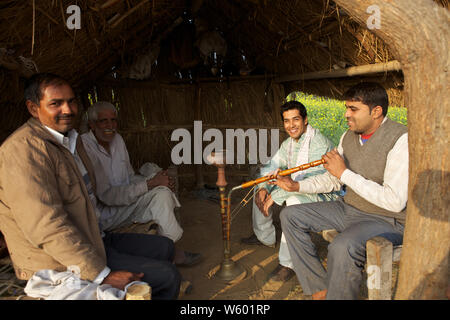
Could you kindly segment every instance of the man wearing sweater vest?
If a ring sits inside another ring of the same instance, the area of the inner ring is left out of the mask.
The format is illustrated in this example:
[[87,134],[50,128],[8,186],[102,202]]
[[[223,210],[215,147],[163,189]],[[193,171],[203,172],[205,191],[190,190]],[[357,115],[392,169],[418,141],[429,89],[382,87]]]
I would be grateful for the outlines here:
[[[338,148],[324,155],[326,173],[299,182],[299,191],[308,190],[309,185],[322,186],[325,190],[336,179],[347,188],[344,197],[336,201],[303,204],[286,207],[281,213],[281,222],[297,277],[306,295],[312,295],[312,299],[357,299],[362,278],[362,272],[366,259],[366,241],[379,235],[392,242],[394,246],[402,244],[406,209],[408,185],[408,140],[406,127],[387,118],[388,98],[385,89],[378,84],[366,82],[350,88],[344,95],[346,110],[345,116],[350,129],[341,136]],[[327,270],[323,268],[309,234],[311,232],[319,232],[328,229],[335,229],[340,233],[328,247]]]

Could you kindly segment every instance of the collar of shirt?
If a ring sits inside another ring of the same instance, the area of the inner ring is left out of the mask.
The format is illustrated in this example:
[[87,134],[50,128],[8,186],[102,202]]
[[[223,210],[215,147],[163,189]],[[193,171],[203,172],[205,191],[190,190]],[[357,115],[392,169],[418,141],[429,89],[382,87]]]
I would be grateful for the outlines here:
[[91,141],[95,144],[99,151],[106,155],[106,156],[111,157],[111,154],[115,153],[117,142],[118,137],[117,136],[117,132],[115,135],[113,139],[109,144],[110,153],[106,151],[104,147],[98,143],[97,139],[94,134],[92,130],[91,130],[88,132],[88,136]]
[[78,138],[78,133],[75,129],[71,129],[68,133],[67,137],[60,133],[46,126],[45,127],[56,140],[73,154],[75,153],[76,144],[77,136]]
[[[359,134],[359,141],[362,146],[368,139],[364,140],[363,141],[362,136],[363,135]],[[383,124],[387,119],[387,117],[385,116],[381,124],[380,123],[380,128],[382,124],[383,126]],[[372,136],[376,131],[376,130],[371,134]]]

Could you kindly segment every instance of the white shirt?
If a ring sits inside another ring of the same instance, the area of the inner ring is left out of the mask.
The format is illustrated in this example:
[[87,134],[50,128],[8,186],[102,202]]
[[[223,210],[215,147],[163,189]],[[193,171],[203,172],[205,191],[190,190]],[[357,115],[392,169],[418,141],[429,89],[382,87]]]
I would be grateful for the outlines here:
[[[396,212],[402,211],[406,206],[408,195],[408,167],[409,163],[408,142],[408,136],[405,132],[397,141],[388,154],[384,173],[383,184],[381,185],[373,181],[367,179],[349,169],[345,170],[339,180],[328,172],[321,175],[312,177],[299,182],[299,192],[306,193],[329,192],[336,189],[336,182],[347,185],[357,194],[369,202],[389,211]],[[346,133],[344,133],[341,138],[337,151],[343,156],[344,152],[342,146],[343,139]],[[363,144],[360,137],[361,146]]]
[[[44,126],[57,141],[67,149],[69,150],[74,157],[80,171],[82,175],[87,174],[87,171],[83,163],[79,157],[76,151],[76,142],[78,135],[77,131],[73,129],[69,131],[67,137],[57,131],[50,128],[46,126]],[[109,267],[105,266],[105,267],[93,281],[94,283],[98,284],[102,283],[104,279],[111,271]],[[91,203],[96,211],[97,217],[99,216],[96,207],[96,203]]]
[[100,201],[106,205],[105,207],[100,209],[103,219],[116,215],[118,209],[112,206],[125,206],[136,202],[140,196],[148,192],[148,186],[145,178],[135,174],[130,162],[128,151],[122,137],[117,132],[109,145],[110,153],[105,150],[97,141],[92,131],[89,132],[81,135],[84,145],[95,171],[97,190],[97,196]]

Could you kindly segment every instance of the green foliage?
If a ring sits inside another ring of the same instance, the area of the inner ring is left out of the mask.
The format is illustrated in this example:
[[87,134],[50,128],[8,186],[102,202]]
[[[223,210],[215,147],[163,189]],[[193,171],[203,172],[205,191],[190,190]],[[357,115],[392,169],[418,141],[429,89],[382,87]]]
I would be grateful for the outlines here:
[[[308,121],[314,128],[319,129],[321,133],[328,137],[336,146],[339,144],[339,140],[341,136],[348,128],[344,115],[345,113],[345,106],[343,101],[311,95],[296,91],[289,94],[286,99],[288,101],[296,100],[304,104],[307,110],[308,117]],[[389,106],[387,117],[402,124],[407,125],[407,109],[403,107],[399,107]]]

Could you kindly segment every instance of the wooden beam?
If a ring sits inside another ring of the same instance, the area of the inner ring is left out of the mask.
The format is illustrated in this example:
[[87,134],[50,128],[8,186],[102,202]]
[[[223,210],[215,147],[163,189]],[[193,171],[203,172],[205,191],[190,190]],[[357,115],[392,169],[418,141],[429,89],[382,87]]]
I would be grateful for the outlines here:
[[128,79],[114,79],[110,78],[101,80],[98,84],[108,86],[124,88],[155,88],[166,85],[168,86],[175,85],[187,85],[192,86],[193,84],[191,82],[199,84],[200,83],[218,83],[220,79],[223,82],[236,82],[240,81],[263,80],[269,80],[277,76],[271,74],[269,75],[259,75],[237,76],[231,76],[222,78],[214,77],[207,77],[199,78],[191,80],[157,81],[151,80],[152,81],[147,81]]
[[401,66],[400,62],[394,60],[389,62],[350,67],[349,68],[333,70],[329,71],[329,70],[313,72],[301,74],[297,74],[281,76],[274,79],[275,83],[279,83],[295,81],[310,80],[324,79],[331,78],[336,78],[349,77],[363,75],[368,75],[385,72],[396,71],[401,71]]

